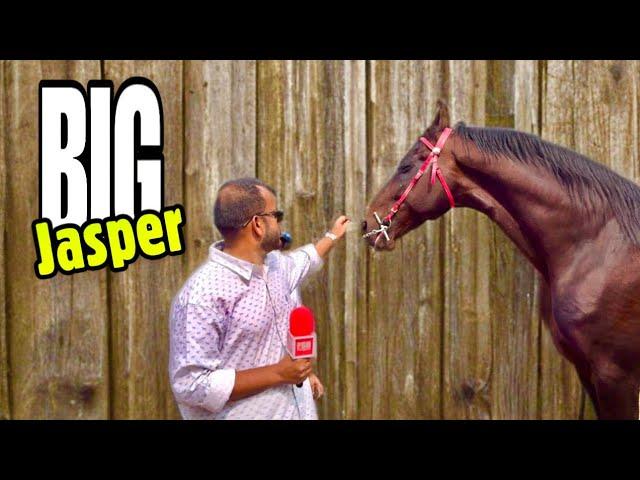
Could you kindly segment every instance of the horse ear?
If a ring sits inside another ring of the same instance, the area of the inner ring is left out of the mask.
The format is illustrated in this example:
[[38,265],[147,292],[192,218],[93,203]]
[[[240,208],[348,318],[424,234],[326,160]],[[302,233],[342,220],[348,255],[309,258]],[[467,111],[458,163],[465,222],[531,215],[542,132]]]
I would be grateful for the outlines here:
[[443,100],[437,100],[436,115],[430,129],[440,133],[444,128],[450,127],[449,110],[446,104]]

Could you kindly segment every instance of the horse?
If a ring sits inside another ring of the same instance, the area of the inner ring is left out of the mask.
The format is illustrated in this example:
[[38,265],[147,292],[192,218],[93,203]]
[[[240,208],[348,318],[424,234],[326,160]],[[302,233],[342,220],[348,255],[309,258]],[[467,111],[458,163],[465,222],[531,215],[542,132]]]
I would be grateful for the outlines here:
[[393,250],[396,241],[428,220],[436,219],[455,207],[471,208],[487,216],[499,226],[537,270],[550,297],[550,314],[543,317],[557,350],[573,364],[584,387],[593,403],[598,419],[639,419],[640,381],[640,186],[598,163],[574,151],[546,141],[535,135],[511,129],[474,127],[461,122],[450,128],[447,104],[438,100],[435,119],[400,161],[396,170],[369,204],[362,225],[363,236],[371,248],[381,251]]

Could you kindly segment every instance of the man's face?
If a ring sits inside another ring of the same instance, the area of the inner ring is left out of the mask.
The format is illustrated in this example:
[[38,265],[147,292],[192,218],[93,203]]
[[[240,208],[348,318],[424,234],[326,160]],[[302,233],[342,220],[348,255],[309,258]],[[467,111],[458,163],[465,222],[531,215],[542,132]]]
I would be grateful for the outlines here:
[[[280,238],[281,234],[280,226],[274,216],[270,215],[264,215],[259,218],[265,226],[265,235],[262,239],[260,245],[263,250],[268,253],[269,252],[281,248],[281,242]],[[265,208],[263,213],[273,212],[273,211],[277,210],[277,201],[274,195],[269,191],[260,187],[259,187],[265,200]]]

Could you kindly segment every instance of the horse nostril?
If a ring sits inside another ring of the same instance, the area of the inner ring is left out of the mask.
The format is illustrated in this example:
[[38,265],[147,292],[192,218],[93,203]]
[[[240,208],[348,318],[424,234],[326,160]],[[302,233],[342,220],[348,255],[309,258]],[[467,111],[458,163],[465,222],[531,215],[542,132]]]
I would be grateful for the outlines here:
[[362,223],[362,230],[365,234],[367,231],[367,222],[365,219]]

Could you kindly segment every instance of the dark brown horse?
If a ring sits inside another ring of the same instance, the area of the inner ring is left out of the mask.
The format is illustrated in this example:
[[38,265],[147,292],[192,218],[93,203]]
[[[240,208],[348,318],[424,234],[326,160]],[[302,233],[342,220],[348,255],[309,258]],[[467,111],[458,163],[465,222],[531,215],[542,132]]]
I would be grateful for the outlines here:
[[[483,213],[499,225],[541,274],[550,292],[551,310],[547,325],[560,352],[573,363],[601,419],[638,419],[640,380],[640,187],[604,166],[565,148],[546,142],[535,136],[508,129],[468,127],[460,123],[455,126],[440,155],[439,166],[457,207],[471,208]],[[389,230],[366,237],[370,245],[379,250],[392,250],[396,240],[424,222],[444,215],[452,207],[440,182],[431,183],[429,170],[418,182],[390,221],[381,221]],[[369,205],[363,227],[365,234],[379,227],[374,212],[383,220],[414,177],[431,150],[423,143],[417,140],[402,160],[391,178]],[[434,145],[449,123],[447,107],[440,101],[435,119],[422,136]]]

